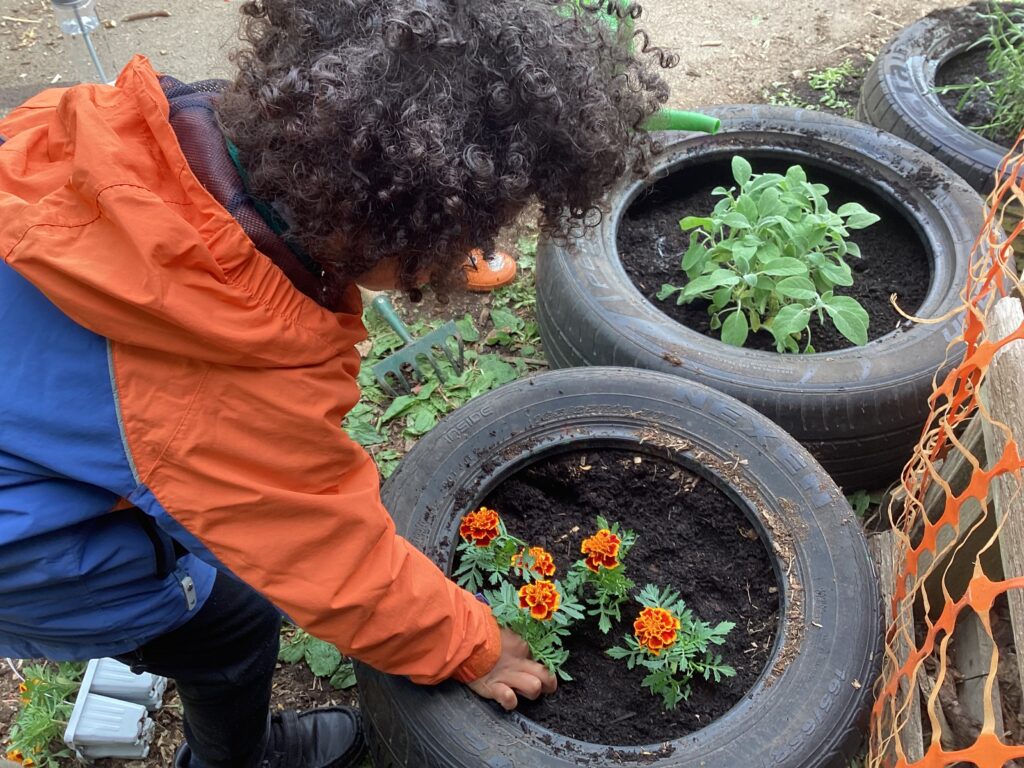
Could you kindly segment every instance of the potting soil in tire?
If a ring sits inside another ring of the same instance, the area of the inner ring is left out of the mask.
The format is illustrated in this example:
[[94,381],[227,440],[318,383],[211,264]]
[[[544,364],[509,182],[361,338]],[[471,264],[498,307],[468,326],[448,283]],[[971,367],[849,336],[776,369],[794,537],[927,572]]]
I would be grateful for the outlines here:
[[640,608],[633,599],[623,607],[623,621],[606,636],[598,631],[595,618],[577,626],[566,645],[571,655],[565,668],[574,680],[562,683],[554,695],[520,705],[520,713],[557,733],[594,743],[629,745],[655,743],[698,730],[729,710],[751,687],[764,668],[772,648],[777,625],[778,587],[767,552],[743,512],[711,483],[664,459],[630,451],[598,449],[564,454],[536,463],[506,480],[483,502],[499,512],[512,535],[552,552],[558,569],[555,579],[562,578],[570,565],[580,558],[580,541],[595,531],[594,517],[600,515],[638,533],[638,540],[626,560],[626,574],[640,587],[647,583],[675,587],[698,617],[711,624],[732,620],[736,625],[722,646],[712,646],[738,673],[716,684],[694,679],[692,695],[672,711],[664,710],[661,699],[640,686],[645,673],[605,656],[605,649],[622,644]]
[[[679,221],[686,216],[707,216],[721,198],[710,193],[715,186],[736,186],[730,175],[728,160],[685,169],[654,185],[654,192],[633,202],[620,225],[618,237],[619,258],[633,283],[648,300],[676,322],[712,338],[720,339],[720,331],[711,331],[706,301],[698,300],[686,305],[676,305],[676,294],[663,301],[656,296],[664,283],[682,287],[686,280],[679,264],[689,244],[689,234],[680,230]],[[860,246],[863,258],[847,258],[853,273],[854,286],[836,288],[836,294],[855,297],[869,314],[868,339],[874,339],[891,332],[904,320],[889,302],[895,292],[900,308],[912,315],[921,304],[929,288],[931,273],[926,249],[908,222],[883,200],[868,191],[822,169],[806,168],[809,180],[829,187],[827,198],[831,211],[848,202],[859,202],[882,219],[864,230],[853,231],[850,239]],[[810,324],[812,344],[816,352],[827,352],[854,346],[828,322],[823,325],[813,316]],[[749,335],[745,347],[775,352],[774,338],[763,330]],[[772,172],[785,173],[788,164],[750,156],[755,173]]]

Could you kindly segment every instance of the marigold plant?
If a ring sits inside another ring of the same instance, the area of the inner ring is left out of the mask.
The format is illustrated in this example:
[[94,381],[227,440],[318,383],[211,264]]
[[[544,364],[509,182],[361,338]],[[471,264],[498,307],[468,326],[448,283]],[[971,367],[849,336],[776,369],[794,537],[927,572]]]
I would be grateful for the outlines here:
[[26,665],[23,671],[25,679],[19,686],[21,707],[7,736],[7,758],[24,766],[35,768],[61,768],[73,756],[62,740],[63,732],[72,712],[74,696],[79,687],[84,665],[76,662],[46,663]]
[[605,526],[595,534],[585,539],[581,545],[581,551],[586,557],[586,566],[593,572],[599,572],[601,568],[610,569],[616,568],[619,564],[618,556],[621,543],[621,538]]
[[659,607],[645,607],[634,622],[634,635],[639,645],[644,647],[655,656],[660,655],[661,651],[672,646],[676,643],[681,625],[680,619],[666,609]]
[[531,547],[527,550],[518,552],[512,558],[512,569],[521,577],[528,581],[535,577],[549,578],[555,575],[556,569],[552,555],[541,547]]
[[506,581],[502,583],[499,590],[485,592],[484,596],[500,626],[509,628],[521,636],[526,642],[535,660],[543,664],[554,674],[566,681],[572,678],[562,669],[570,654],[563,646],[563,638],[570,634],[570,627],[583,618],[583,607],[557,582],[539,580],[523,586],[518,590]]
[[560,606],[562,596],[552,582],[541,580],[521,587],[518,592],[520,608],[528,609],[532,619],[539,621],[546,621],[551,619]]
[[486,547],[501,534],[501,521],[496,511],[485,506],[481,506],[477,511],[471,512],[464,516],[460,524],[459,532],[464,541],[477,546]]
[[567,589],[575,593],[583,591],[592,593],[584,599],[589,608],[588,615],[597,616],[599,629],[606,634],[611,630],[612,622],[621,620],[621,608],[636,584],[626,577],[623,561],[636,541],[636,536],[631,530],[620,530],[618,523],[610,523],[602,517],[596,517],[598,532],[582,541],[581,552],[587,557],[573,565],[566,580]]
[[477,592],[486,584],[499,585],[512,568],[514,555],[526,547],[525,542],[508,534],[504,524],[495,510],[482,506],[477,510],[466,514],[459,524],[459,535],[463,540],[457,549],[461,557],[459,566],[453,575],[459,585],[472,592]]
[[726,635],[736,626],[731,622],[721,622],[715,627],[695,617],[676,591],[667,588],[660,591],[656,586],[647,584],[636,597],[642,608],[634,624],[634,634],[625,636],[625,647],[617,646],[606,651],[613,658],[625,660],[629,669],[640,666],[649,671],[641,683],[654,694],[662,696],[666,709],[674,709],[691,694],[691,682],[694,676],[700,674],[707,680],[718,682],[724,677],[733,677],[736,673],[733,667],[723,663],[721,655],[710,652],[709,645],[723,645]]

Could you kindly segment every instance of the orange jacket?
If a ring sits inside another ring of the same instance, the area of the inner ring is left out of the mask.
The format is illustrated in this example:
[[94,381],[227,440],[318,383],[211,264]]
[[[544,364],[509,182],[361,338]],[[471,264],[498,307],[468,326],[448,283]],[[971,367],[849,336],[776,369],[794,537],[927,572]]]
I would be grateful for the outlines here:
[[498,629],[487,607],[448,580],[436,566],[399,535],[380,500],[377,471],[370,457],[338,427],[358,398],[356,342],[364,338],[357,290],[352,287],[339,314],[326,310],[298,291],[193,176],[168,121],[168,104],[148,60],[136,56],[112,86],[86,86],[43,92],[0,122],[0,246],[5,262],[43,292],[66,316],[109,341],[111,374],[126,448],[143,498],[155,499],[147,513],[166,514],[225,567],[262,593],[301,627],[380,670],[429,684],[452,676],[467,682],[490,670],[499,652]]

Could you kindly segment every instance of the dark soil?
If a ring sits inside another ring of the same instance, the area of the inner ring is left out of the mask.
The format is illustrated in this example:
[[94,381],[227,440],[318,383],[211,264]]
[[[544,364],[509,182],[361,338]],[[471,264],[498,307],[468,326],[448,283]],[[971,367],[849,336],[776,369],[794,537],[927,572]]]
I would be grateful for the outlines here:
[[627,573],[640,587],[647,583],[675,587],[698,617],[712,624],[728,620],[737,623],[723,646],[714,648],[738,674],[715,685],[696,679],[691,697],[672,712],[664,711],[661,699],[640,686],[644,674],[606,656],[604,650],[622,642],[639,609],[634,601],[623,610],[624,621],[607,636],[600,634],[593,619],[576,628],[566,646],[572,654],[565,668],[574,681],[562,683],[555,695],[519,706],[524,715],[560,734],[594,743],[614,745],[650,744],[679,737],[699,729],[725,713],[747,693],[766,665],[777,627],[778,587],[767,552],[743,512],[712,484],[665,460],[634,452],[604,449],[564,454],[535,464],[508,479],[483,502],[499,511],[512,534],[552,551],[560,576],[578,558],[581,540],[594,531],[594,516],[602,515],[638,532],[639,538],[626,563]]
[[[978,79],[991,83],[998,78],[988,70],[987,59],[990,49],[985,46],[966,51],[942,64],[936,75],[936,87],[974,83]],[[959,40],[965,44],[973,44],[988,32],[989,22],[980,15],[989,12],[989,2],[975,2],[968,6],[932,12],[929,17],[945,21],[954,29]],[[993,106],[985,93],[980,92],[960,106],[963,92],[939,93],[940,100],[948,112],[960,123],[971,128],[979,128],[991,122],[994,116]],[[1012,147],[1017,137],[1016,132],[1004,130],[982,134],[988,139],[1007,148]],[[1002,6],[1005,12],[1019,11],[1019,6],[1007,3]]]
[[[680,286],[686,283],[679,263],[689,243],[689,234],[681,231],[677,222],[687,215],[707,216],[719,199],[710,193],[717,185],[734,186],[727,159],[685,168],[654,185],[651,191],[635,201],[619,224],[618,252],[626,272],[643,295],[670,318],[691,329],[717,339],[721,334],[710,329],[706,300],[678,306],[673,296],[663,302],[656,297],[664,283]],[[890,306],[889,297],[895,292],[900,308],[911,314],[917,310],[927,293],[931,277],[930,259],[926,248],[909,223],[896,209],[867,189],[826,170],[805,165],[810,180],[828,185],[830,209],[835,210],[845,202],[859,202],[882,219],[865,230],[855,231],[850,238],[861,247],[862,259],[850,259],[855,285],[837,289],[835,293],[856,298],[869,314],[868,339],[879,338],[907,322]],[[853,346],[829,322],[824,326],[811,319],[812,346],[819,353]],[[749,154],[755,172],[785,172],[788,161]],[[775,352],[773,336],[764,331],[749,336],[745,347]]]

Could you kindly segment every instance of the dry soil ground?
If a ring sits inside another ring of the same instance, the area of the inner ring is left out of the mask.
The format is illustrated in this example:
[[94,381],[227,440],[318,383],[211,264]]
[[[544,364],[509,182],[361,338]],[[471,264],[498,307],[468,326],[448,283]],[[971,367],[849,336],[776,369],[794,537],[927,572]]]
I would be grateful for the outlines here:
[[[883,2],[804,0],[718,0],[652,0],[646,25],[655,44],[678,51],[681,65],[666,74],[673,87],[672,106],[682,108],[711,104],[761,101],[774,84],[796,85],[811,70],[841,63],[847,56],[858,62],[877,51],[899,28],[934,9],[962,4],[945,0],[887,0]],[[148,55],[160,70],[186,80],[229,75],[228,54],[234,45],[240,0],[100,0],[101,16],[115,23],[107,30],[117,63],[124,63],[134,51]],[[53,23],[48,0],[0,0],[0,116],[40,89],[68,81],[61,38]],[[308,707],[331,698],[303,668],[287,668],[278,682],[279,701],[292,701]],[[154,756],[144,764],[148,768],[168,765],[168,754],[179,738],[177,709],[171,705],[161,716],[161,730]],[[0,667],[0,744],[5,737],[17,705],[16,679]],[[125,17],[151,11],[167,11],[169,15],[130,22]]]
[[[682,63],[668,75],[673,87],[672,106],[683,107],[715,103],[758,101],[764,88],[791,75],[842,60],[844,56],[875,52],[901,26],[934,9],[962,4],[945,0],[888,0],[881,2],[807,0],[654,0],[645,6],[649,14],[646,26],[656,44],[678,51]],[[234,43],[240,0],[99,0],[103,17],[118,22],[108,31],[117,59],[123,63],[133,51],[148,54],[161,70],[185,80],[227,75],[231,68],[226,58]],[[51,20],[48,0],[0,0],[0,114],[59,77],[67,79],[61,39]],[[128,15],[165,9],[171,16],[137,21],[122,21]]]

